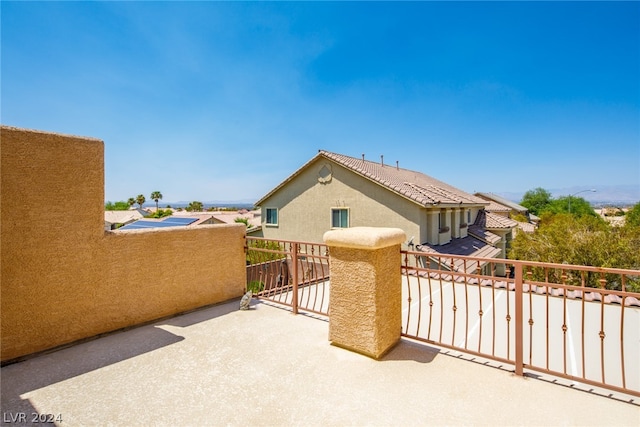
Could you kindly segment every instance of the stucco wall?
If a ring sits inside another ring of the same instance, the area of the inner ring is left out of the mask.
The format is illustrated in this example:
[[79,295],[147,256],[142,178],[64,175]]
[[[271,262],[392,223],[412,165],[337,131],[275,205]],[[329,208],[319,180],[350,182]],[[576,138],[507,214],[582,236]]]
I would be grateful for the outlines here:
[[347,230],[335,230],[324,234],[324,241],[330,247],[331,280],[329,334],[329,340],[334,344],[377,358],[381,356],[399,340],[402,324],[402,281],[398,261],[400,257],[400,244],[406,240],[406,235],[400,229],[386,228],[355,227]]
[[4,127],[0,128],[1,335],[1,360],[5,361],[103,333],[240,296],[245,287],[244,224],[208,225],[197,227],[112,233],[104,231],[104,144],[101,140]]
[[[408,239],[415,235],[414,244],[426,241],[426,210],[370,181],[360,177],[340,166],[324,159],[318,159],[302,172],[282,190],[275,193],[262,204],[262,231],[265,238],[318,242],[322,242],[323,234],[331,228],[331,208],[340,207],[349,208],[350,227],[362,226],[393,227],[403,229]],[[270,207],[279,207],[279,226],[273,227],[265,224],[266,214],[264,210]],[[332,174],[331,181],[324,183],[318,182],[318,174],[324,165],[331,168]]]

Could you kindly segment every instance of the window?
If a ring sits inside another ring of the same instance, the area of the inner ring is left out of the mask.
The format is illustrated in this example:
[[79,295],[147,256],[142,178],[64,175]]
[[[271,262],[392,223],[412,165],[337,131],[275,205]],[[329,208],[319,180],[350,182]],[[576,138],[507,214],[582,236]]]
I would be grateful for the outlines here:
[[471,210],[467,211],[467,224],[470,224],[471,222],[471,211],[469,211]]
[[266,208],[266,224],[269,225],[278,225],[278,212],[277,208]]
[[348,209],[344,208],[332,208],[331,212],[332,216],[331,223],[332,228],[349,228],[349,213]]

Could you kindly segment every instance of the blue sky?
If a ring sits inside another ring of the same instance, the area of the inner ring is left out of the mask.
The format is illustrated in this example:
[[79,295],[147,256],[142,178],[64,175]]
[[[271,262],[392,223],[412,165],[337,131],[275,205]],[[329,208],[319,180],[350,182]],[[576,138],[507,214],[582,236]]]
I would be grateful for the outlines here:
[[6,125],[101,138],[105,143],[105,197],[113,201],[161,190],[165,201],[257,200],[322,149],[377,161],[383,155],[386,162],[423,172],[469,192],[519,192],[537,187],[552,188],[629,184],[640,186],[640,2],[446,2],[376,3],[140,2],[1,2],[1,122]]

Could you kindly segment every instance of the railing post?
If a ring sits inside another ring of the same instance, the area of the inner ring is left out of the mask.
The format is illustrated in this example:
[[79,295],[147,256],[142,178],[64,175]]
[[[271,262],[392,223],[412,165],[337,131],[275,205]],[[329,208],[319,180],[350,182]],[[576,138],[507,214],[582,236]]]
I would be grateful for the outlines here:
[[329,339],[332,344],[378,359],[393,347],[401,338],[402,320],[402,275],[398,263],[401,251],[401,243],[405,241],[406,235],[401,229],[391,228],[354,227],[327,231],[324,235],[324,240],[329,248],[331,271],[330,311],[329,316]]
[[292,310],[294,315],[298,314],[298,285],[299,281],[298,274],[298,261],[299,243],[293,242],[291,247],[292,255],[292,279],[293,283],[292,296]]
[[515,273],[515,374],[523,377],[523,268],[522,263],[514,263]]

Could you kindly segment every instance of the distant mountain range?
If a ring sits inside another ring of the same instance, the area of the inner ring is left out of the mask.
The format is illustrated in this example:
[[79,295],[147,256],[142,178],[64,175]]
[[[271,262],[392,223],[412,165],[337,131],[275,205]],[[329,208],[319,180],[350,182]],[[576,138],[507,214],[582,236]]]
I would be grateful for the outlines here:
[[[245,200],[233,201],[202,201],[205,208],[214,207],[227,208],[234,207],[247,209],[251,209],[254,205],[254,200],[243,199]],[[162,201],[159,203],[160,207],[165,207],[168,205],[174,208],[178,208],[179,207],[183,208],[189,205],[192,201],[186,201],[168,202]],[[155,207],[155,202],[152,201],[151,203],[147,202],[142,206],[146,207]]]
[[[554,189],[546,189],[556,198],[571,195],[583,198],[589,202],[594,206],[606,206],[631,205],[640,202],[640,185],[598,185],[594,186],[578,186]],[[202,201],[205,208],[212,207],[233,207],[250,209],[254,206],[254,202],[259,199],[241,199],[233,201],[225,200]],[[521,201],[526,191],[521,192],[492,192],[495,194],[517,203]],[[191,201],[182,201],[172,202],[160,201],[162,207],[169,205],[173,207],[187,207]],[[143,204],[146,207],[155,207],[154,201]],[[591,192],[590,189],[595,189],[595,192]]]
[[[612,185],[608,186],[602,185],[597,185],[593,186],[579,186],[554,189],[546,189],[551,193],[554,198],[562,197],[572,195],[583,198],[593,205],[631,205],[640,202],[640,185]],[[514,202],[519,203],[526,192],[496,192],[494,193]],[[593,189],[597,190],[595,192],[589,191]]]

